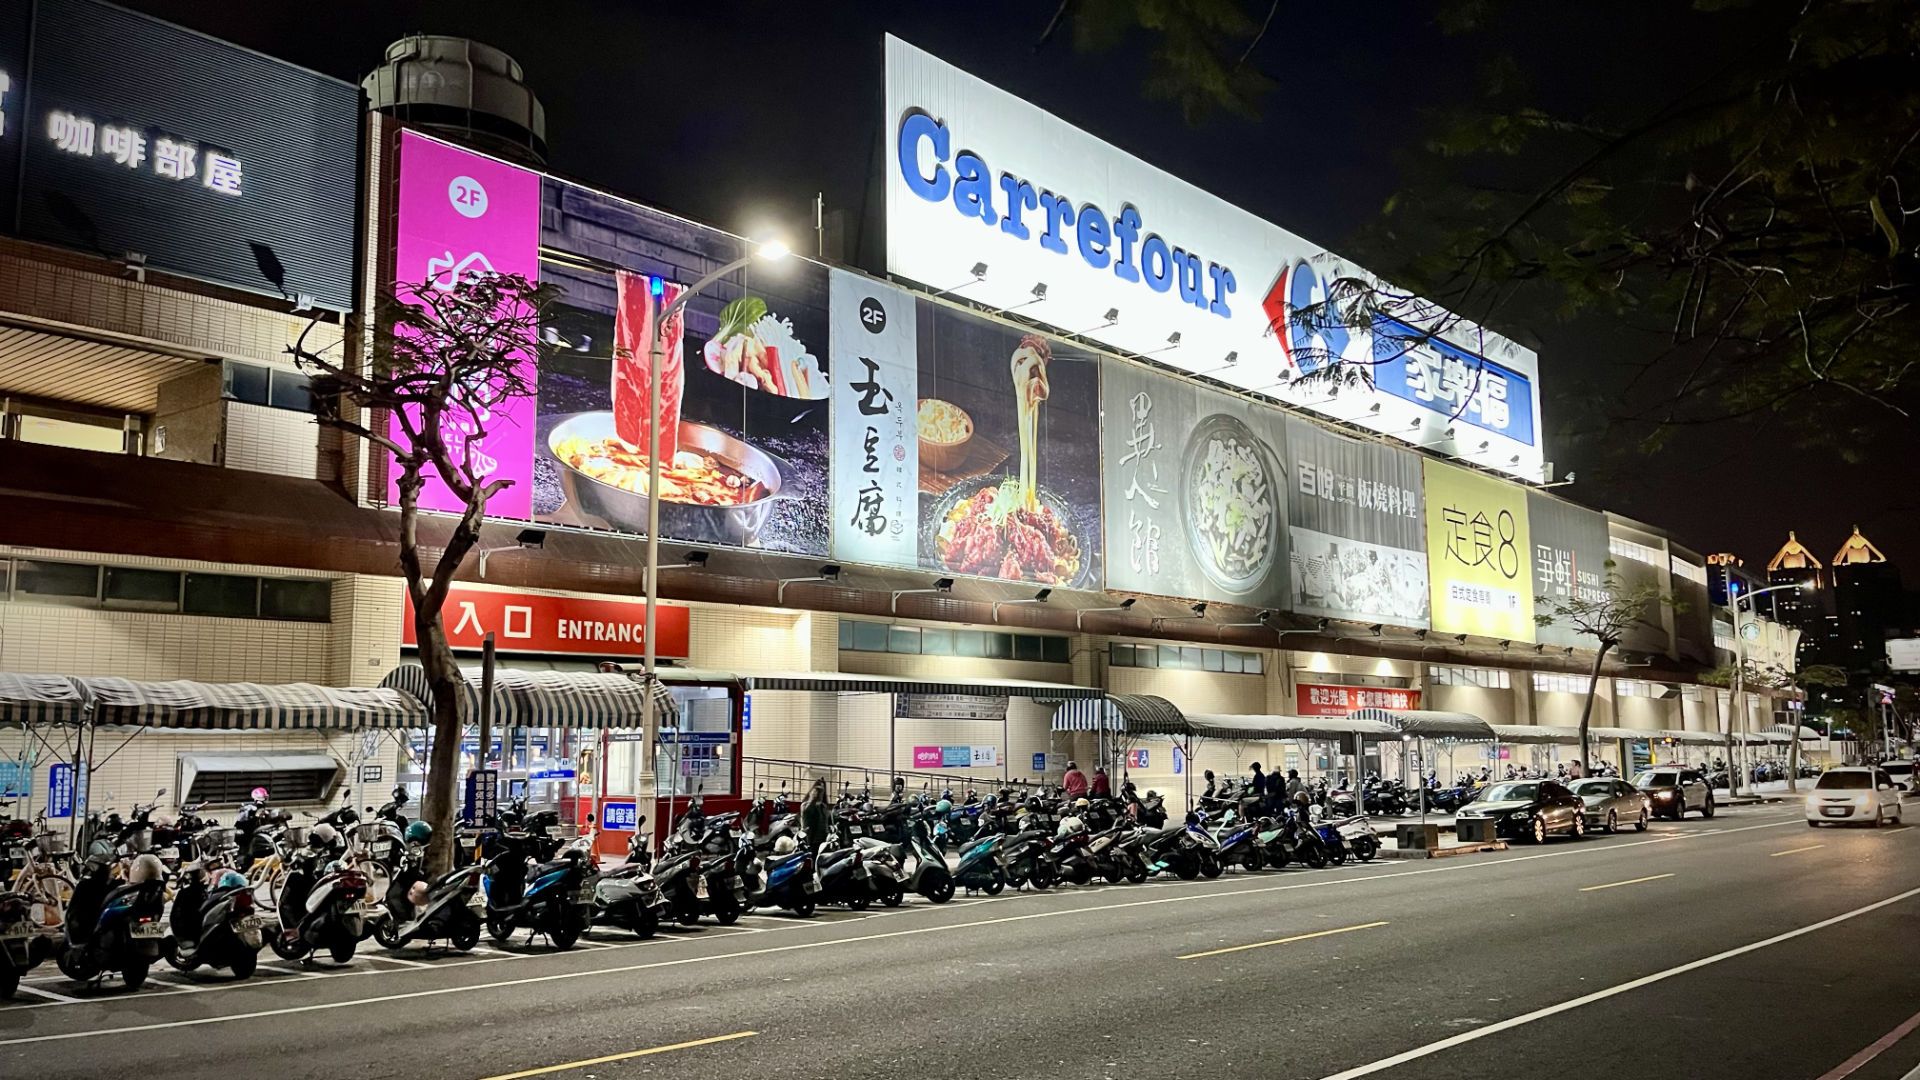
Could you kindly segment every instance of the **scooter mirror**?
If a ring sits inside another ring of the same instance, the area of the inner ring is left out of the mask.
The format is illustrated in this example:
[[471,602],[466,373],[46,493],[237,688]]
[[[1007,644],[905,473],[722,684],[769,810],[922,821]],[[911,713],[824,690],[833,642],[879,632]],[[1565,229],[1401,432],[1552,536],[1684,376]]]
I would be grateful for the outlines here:
[[167,788],[163,787],[156,792],[156,799],[167,794]]

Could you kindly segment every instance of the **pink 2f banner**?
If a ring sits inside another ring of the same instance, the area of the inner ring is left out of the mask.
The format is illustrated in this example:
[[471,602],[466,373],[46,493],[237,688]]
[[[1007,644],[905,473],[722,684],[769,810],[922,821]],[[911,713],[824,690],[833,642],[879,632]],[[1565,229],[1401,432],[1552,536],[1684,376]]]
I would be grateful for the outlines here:
[[[401,134],[395,276],[402,300],[411,298],[408,289],[425,283],[450,291],[465,275],[490,272],[517,274],[537,283],[541,175],[407,131]],[[511,479],[512,484],[488,502],[489,517],[530,518],[536,408],[533,398],[497,399],[483,419],[486,435],[467,445],[471,418],[457,414],[449,417],[442,432],[456,459],[469,453],[481,480]],[[429,466],[418,504],[424,509],[461,513],[464,505]],[[528,349],[526,383],[535,385],[535,354]],[[397,472],[389,481],[389,500],[398,504]]]

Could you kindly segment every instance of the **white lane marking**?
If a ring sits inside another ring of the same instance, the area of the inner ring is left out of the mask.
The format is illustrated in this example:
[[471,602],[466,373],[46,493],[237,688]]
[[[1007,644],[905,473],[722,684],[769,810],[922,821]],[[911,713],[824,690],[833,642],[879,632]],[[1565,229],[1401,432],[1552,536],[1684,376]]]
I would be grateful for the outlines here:
[[1571,999],[1327,1076],[1322,1080],[1355,1080],[1505,1031],[1626,993],[1836,925],[1920,895],[1919,887],[1820,921]]
[[322,978],[326,977],[323,973],[315,971],[293,969],[276,965],[264,964],[258,964],[256,969],[278,974],[306,978]]
[[[1038,912],[840,938],[643,963],[425,990],[345,1001],[317,1003],[186,1020],[87,1030],[0,1040],[0,1046],[72,1040],[101,1036],[201,1026],[239,1020],[276,1017],[503,988],[530,985],[732,959],[754,957],[879,940],[1131,908],[1357,883],[1369,883],[1390,878],[1460,871],[1489,862],[1403,871],[1392,874],[1322,880],[1257,888],[1178,894],[1159,898]],[[1499,861],[1514,862],[1578,853],[1569,849]],[[1746,827],[1752,829],[1775,827],[1762,825]]]
[[59,1003],[80,1004],[85,1003],[85,999],[76,998],[60,994],[33,986],[23,984],[18,987],[19,991],[47,998]]
[[[1459,860],[1447,865],[1349,877],[1329,878],[1284,885],[1186,894],[1148,903],[1171,902],[1189,894],[1197,898],[1284,891],[1387,880],[1394,878],[1504,866],[1512,863],[1684,840],[1699,833],[1684,833],[1650,839],[1584,845],[1546,852],[1474,861]],[[945,905],[911,905],[883,913],[897,915],[1000,903],[1040,894],[1008,892],[998,896],[957,897]],[[505,953],[478,945],[470,952],[485,955],[425,966],[435,968],[464,966],[541,958],[552,953]],[[658,946],[670,943],[696,943],[724,928],[706,925],[699,934],[664,933],[658,937],[615,944],[614,948]],[[145,997],[162,997],[170,994],[273,987],[279,980],[257,982],[243,981],[195,987],[193,991],[164,991],[141,995]],[[1124,893],[1183,886],[1205,887],[1218,882],[1157,881],[1125,888]],[[844,920],[795,920],[787,925],[757,932],[773,932],[831,926]],[[336,972],[336,977],[359,975],[403,975],[409,972],[370,967],[362,970]],[[11,1012],[70,1004],[98,1004],[96,1000],[84,999],[71,1002],[49,1002],[12,1006]],[[1734,833],[1778,827],[1799,822],[1798,818],[1725,830]],[[1110,906],[1133,906],[1126,904],[1069,909],[1059,913],[1106,910]],[[71,1033],[71,1038],[120,1029],[102,1029],[91,1032]],[[1237,877],[1225,881],[1234,882],[1257,879]],[[731,936],[723,931],[717,937]]]
[[422,961],[407,959],[390,955],[377,955],[366,957],[370,961],[391,963],[411,968],[429,968],[438,966]]

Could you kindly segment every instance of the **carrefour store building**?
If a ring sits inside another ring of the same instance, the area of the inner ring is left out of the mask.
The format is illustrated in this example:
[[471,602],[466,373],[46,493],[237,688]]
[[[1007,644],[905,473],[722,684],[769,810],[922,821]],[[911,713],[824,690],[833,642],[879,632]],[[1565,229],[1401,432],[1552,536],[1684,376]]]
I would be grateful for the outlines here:
[[[667,799],[727,800],[824,776],[836,785],[940,789],[1057,780],[1070,760],[1182,795],[1198,775],[1267,767],[1327,775],[1546,763],[1571,757],[1595,644],[1553,617],[1553,600],[1643,581],[1686,604],[1658,605],[1599,677],[1595,748],[1619,764],[1711,756],[1727,725],[1758,742],[1776,717],[1758,694],[1741,717],[1696,675],[1716,661],[1703,560],[1653,527],[1581,507],[1548,492],[1536,355],[1506,338],[1420,306],[1353,328],[1318,305],[1372,279],[1366,271],[892,38],[887,39],[886,276],[805,258],[763,259],[756,243],[491,155],[376,111],[350,115],[360,169],[343,181],[363,225],[342,248],[337,308],[155,238],[153,265],[135,278],[49,229],[0,242],[21,274],[56,268],[66,290],[12,293],[0,321],[41,360],[0,359],[9,414],[120,415],[121,440],[36,437],[21,420],[0,428],[0,464],[19,486],[0,532],[0,746],[29,807],[73,814],[110,799],[232,802],[257,782],[311,804],[421,783],[426,728],[387,460],[300,411],[305,380],[283,351],[303,330],[345,350],[364,349],[376,295],[489,267],[558,286],[525,397],[501,401],[474,452],[503,489],[443,616],[476,687],[486,641],[496,650],[486,744],[470,729],[461,760],[498,767],[503,788],[624,829]],[[656,680],[644,670],[646,344],[659,336],[666,363]],[[459,504],[430,485],[422,542],[443,543]],[[87,365],[138,391],[102,405]],[[137,327],[113,322],[132,303],[160,314]]]

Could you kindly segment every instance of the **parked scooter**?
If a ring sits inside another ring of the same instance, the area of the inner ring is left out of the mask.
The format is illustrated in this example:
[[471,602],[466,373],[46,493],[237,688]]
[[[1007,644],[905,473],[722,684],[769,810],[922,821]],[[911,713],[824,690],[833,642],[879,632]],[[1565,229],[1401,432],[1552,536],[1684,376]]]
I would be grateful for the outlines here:
[[128,989],[137,991],[144,983],[151,965],[160,958],[167,927],[163,919],[165,886],[164,869],[158,857],[146,853],[132,859],[126,884],[115,883],[110,860],[90,860],[85,876],[75,887],[67,908],[65,947],[56,958],[60,970],[76,983],[95,984],[108,974],[117,972]]
[[164,942],[163,954],[170,965],[183,972],[202,966],[228,968],[236,979],[247,979],[255,970],[259,951],[264,945],[263,923],[255,908],[254,897],[244,875],[232,870],[223,870],[211,885],[196,867],[174,897],[170,923],[171,933]]
[[547,937],[556,949],[569,950],[589,923],[594,892],[586,887],[587,855],[578,843],[570,844],[550,860],[534,863],[534,853],[546,850],[548,838],[542,834],[515,831],[496,834],[489,843],[497,851],[486,861],[486,928],[493,940],[505,942],[522,926]]
[[306,846],[294,852],[277,907],[280,928],[270,941],[274,952],[283,959],[308,961],[317,950],[325,949],[336,963],[347,963],[354,955],[358,942],[368,935],[367,913],[363,903],[370,885],[367,875],[339,864],[345,845],[333,828],[323,824],[312,827]]
[[955,884],[966,889],[983,891],[990,896],[999,894],[1007,885],[1007,877],[999,857],[1001,848],[1008,837],[995,833],[981,836],[963,848],[952,874]]
[[916,892],[938,905],[952,899],[955,885],[953,874],[946,864],[944,857],[934,842],[925,817],[916,815],[908,821],[908,841],[902,848],[904,861],[905,853],[913,856],[912,870],[905,878],[903,884],[907,890]]
[[0,891],[0,999],[12,999],[22,976],[35,967],[54,951],[55,939],[40,933],[32,916],[31,906],[26,896],[9,891]]
[[469,952],[479,941],[486,902],[481,892],[484,867],[476,863],[461,867],[430,881],[424,872],[425,853],[431,839],[431,825],[417,821],[408,824],[402,836],[403,853],[391,876],[384,900],[386,917],[374,921],[373,937],[383,948],[396,949],[417,941],[447,941],[456,951]]

